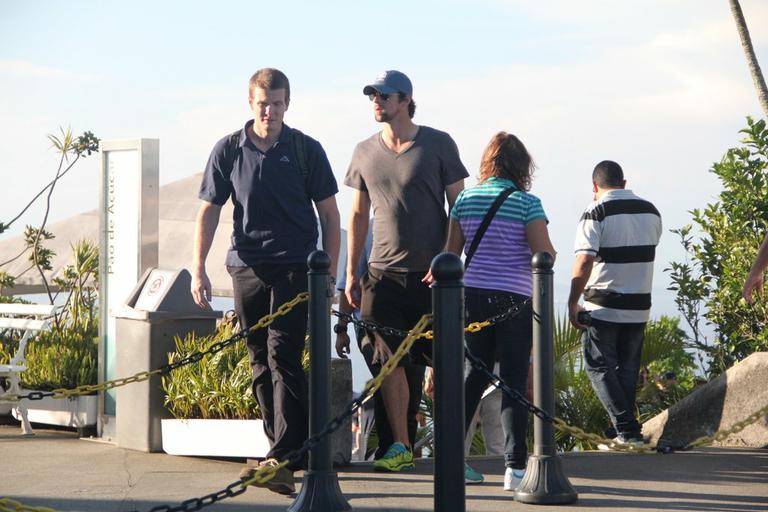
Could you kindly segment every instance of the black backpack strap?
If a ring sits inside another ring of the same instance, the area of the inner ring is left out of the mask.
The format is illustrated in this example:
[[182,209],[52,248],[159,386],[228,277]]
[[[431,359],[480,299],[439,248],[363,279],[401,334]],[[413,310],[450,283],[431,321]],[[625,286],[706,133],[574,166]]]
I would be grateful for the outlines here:
[[467,253],[465,261],[465,269],[468,268],[471,261],[476,251],[485,232],[489,226],[493,218],[503,203],[516,188],[514,186],[510,186],[502,191],[497,197],[487,212],[476,232]]
[[235,164],[240,154],[240,141],[242,134],[242,129],[240,129],[230,134],[230,135],[226,144],[225,148],[223,165],[221,171],[225,178],[230,181],[230,177]]
[[309,182],[310,168],[307,155],[307,137],[304,133],[297,129],[291,127],[291,145],[299,170],[300,175],[304,177],[305,190],[309,198]]
[[305,177],[305,180],[308,179],[309,171],[309,167],[307,158],[306,141],[306,135],[298,129],[291,128],[291,143],[299,168],[300,174]]
[[[306,143],[307,136],[297,129],[291,128],[290,135],[291,139],[290,143],[296,160],[298,164],[300,174],[304,177],[305,185],[307,185],[310,172],[307,155]],[[240,141],[242,134],[242,128],[232,133],[229,137],[225,147],[224,157],[221,172],[228,181],[241,152]]]

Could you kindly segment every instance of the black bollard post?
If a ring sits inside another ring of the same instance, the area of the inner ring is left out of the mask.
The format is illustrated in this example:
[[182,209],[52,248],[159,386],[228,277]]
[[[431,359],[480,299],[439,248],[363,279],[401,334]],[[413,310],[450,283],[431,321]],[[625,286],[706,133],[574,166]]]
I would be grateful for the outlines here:
[[434,403],[434,510],[440,512],[465,512],[464,455],[465,418],[464,407],[464,303],[463,264],[457,255],[445,252],[435,257],[430,265],[435,279],[432,289],[434,339],[433,344],[433,359],[435,384]]
[[[330,302],[333,292],[329,279],[330,258],[324,251],[315,251],[308,257],[309,319],[310,347],[309,398],[309,434],[314,435],[321,431],[329,421],[330,401],[330,364],[331,352],[330,329]],[[308,471],[304,475],[300,492],[294,502],[287,510],[291,512],[331,512],[352,510],[340,489],[336,472],[332,468],[330,437],[326,436],[310,451]]]
[[[533,279],[533,330],[534,404],[553,417],[555,412],[554,383],[553,320],[553,269],[554,259],[549,253],[539,252],[532,257]],[[529,457],[525,476],[515,494],[515,500],[523,503],[536,504],[566,504],[575,502],[578,496],[563,472],[561,462],[557,454],[554,436],[554,428],[552,424],[534,416],[534,454]]]

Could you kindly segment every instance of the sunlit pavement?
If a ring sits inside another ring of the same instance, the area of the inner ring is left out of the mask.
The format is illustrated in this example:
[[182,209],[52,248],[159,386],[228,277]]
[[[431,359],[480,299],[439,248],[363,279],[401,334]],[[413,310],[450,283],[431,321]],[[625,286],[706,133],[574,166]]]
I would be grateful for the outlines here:
[[[0,496],[12,498],[30,506],[46,506],[62,511],[144,511],[161,504],[176,505],[185,500],[218,491],[236,480],[243,461],[171,456],[130,451],[99,442],[78,439],[74,432],[51,430],[36,426],[36,437],[22,437],[18,426],[2,425],[0,429]],[[579,494],[578,503],[559,507],[555,510],[647,511],[652,510],[729,511],[768,510],[768,450],[714,448],[664,455],[638,455],[596,452],[572,453],[562,457],[564,471]],[[413,471],[396,474],[375,473],[370,464],[356,464],[339,470],[340,487],[354,510],[417,511],[433,510],[432,460],[423,460]],[[500,458],[482,457],[470,460],[471,465],[486,476],[486,483],[466,487],[466,511],[544,510],[539,506],[514,503],[511,493],[502,490],[503,464]],[[246,493],[204,508],[211,511],[285,511],[294,497],[284,497],[259,488],[250,488]]]

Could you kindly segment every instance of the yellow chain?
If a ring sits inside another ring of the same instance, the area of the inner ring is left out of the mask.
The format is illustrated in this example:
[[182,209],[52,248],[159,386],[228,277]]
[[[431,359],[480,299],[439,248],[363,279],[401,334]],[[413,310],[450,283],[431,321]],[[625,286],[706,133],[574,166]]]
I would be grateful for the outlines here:
[[[494,324],[487,320],[485,321],[477,322],[473,322],[469,324],[465,327],[464,332],[475,333]],[[429,330],[420,334],[416,339],[420,339],[422,338],[426,339],[433,340],[433,331]]]
[[245,488],[256,483],[262,484],[271,480],[277,471],[287,466],[290,461],[285,460],[273,466],[260,466],[250,478],[242,481],[241,487]]
[[[392,373],[401,359],[409,352],[415,341],[421,338],[432,339],[433,331],[423,331],[432,320],[432,315],[426,313],[408,334],[392,357],[383,365],[379,374],[366,385],[363,394],[370,397],[380,388],[384,379]],[[609,445],[613,450],[634,453],[644,454],[655,453],[655,445],[647,444],[636,446],[617,442],[568,424],[557,416],[553,421],[555,428],[574,437],[597,445],[603,443]],[[745,419],[734,424],[731,428],[721,430],[710,436],[700,437],[687,446],[691,447],[701,446],[716,441],[720,441],[754,423],[768,414],[768,404]],[[81,386],[72,390],[56,389],[57,397],[76,396],[78,390],[94,391],[107,389],[145,380],[161,370],[142,372],[131,377],[106,382],[100,385]],[[298,304],[308,300],[308,293],[304,292],[299,294],[292,300],[280,306],[276,312],[260,319],[249,331],[254,331],[268,326],[278,317],[286,314]],[[241,486],[244,488],[255,483],[263,484],[272,479],[277,471],[287,466],[289,461],[285,460],[273,466],[260,466],[250,478],[242,481]],[[9,498],[0,498],[0,512],[56,512],[52,509],[43,507],[29,507]],[[477,332],[491,325],[491,321],[472,322],[465,328],[465,332]]]
[[475,333],[494,324],[490,323],[492,322],[486,320],[486,321],[470,323],[465,329],[465,332]]
[[[619,443],[593,433],[589,433],[577,427],[568,424],[560,418],[554,418],[553,425],[559,430],[581,440],[590,442],[595,445],[600,444],[605,444],[611,447],[612,450],[626,452],[644,454],[656,453],[657,445],[645,443],[641,446],[637,446],[623,443]],[[687,445],[686,448],[692,448],[700,446],[704,446],[716,441],[722,441],[731,435],[740,431],[764,417],[768,415],[768,405],[766,405],[743,420],[736,422],[729,428],[720,430],[709,436],[703,436],[696,439]]]
[[309,292],[303,292],[298,294],[295,298],[281,305],[275,313],[266,315],[263,317],[254,325],[248,330],[251,332],[256,331],[269,325],[277,318],[285,315],[293,309],[298,304],[309,300]]
[[687,445],[692,448],[709,444],[715,441],[722,441],[732,434],[739,432],[748,426],[756,422],[762,418],[768,415],[768,405],[766,405],[743,420],[735,423],[729,428],[720,430],[715,433],[711,436],[701,436]]
[[[431,321],[431,315],[423,315],[412,331],[411,330],[398,349],[388,360],[382,367],[377,377],[368,382],[363,392],[365,396],[372,396],[379,388],[384,379],[392,372],[398,363],[408,352],[416,340],[423,335],[423,331]],[[273,466],[260,466],[251,477],[243,481],[241,485],[244,487],[257,483],[262,484],[272,479],[277,471],[288,464],[288,459]]]
[[[143,371],[129,377],[115,379],[98,384],[80,386],[70,389],[61,388],[52,390],[53,393],[52,398],[66,398],[91,394],[98,391],[103,391],[133,383],[147,380],[153,376],[162,372],[159,368],[154,370]],[[283,304],[277,309],[275,313],[265,315],[253,326],[248,330],[252,332],[270,325],[277,318],[285,315],[293,309],[297,304],[308,301],[310,295],[306,292],[301,292],[293,299]],[[9,395],[2,395],[3,400],[12,401],[19,401],[19,395]]]
[[[105,382],[97,385],[86,385],[71,389],[55,389],[53,398],[61,398],[91,393],[95,391],[111,389],[131,383],[144,381],[161,372],[161,369],[141,372],[132,376]],[[248,330],[252,332],[268,326],[277,318],[290,312],[297,304],[308,301],[310,295],[306,292],[302,292],[290,301],[283,304],[273,313],[264,316],[253,326]],[[24,505],[17,501],[6,498],[0,498],[0,512],[57,512],[53,509],[44,507],[32,507]],[[266,466],[259,468],[252,477],[240,484],[244,487],[253,483],[265,483],[274,477],[275,472],[289,464],[287,460],[275,466]],[[18,395],[7,395],[3,397],[11,400],[18,399]]]
[[581,440],[590,442],[594,445],[603,444],[610,446],[611,450],[625,452],[643,454],[649,454],[656,453],[656,446],[654,445],[645,443],[641,446],[637,446],[630,444],[620,443],[593,433],[589,433],[578,427],[569,425],[560,418],[555,417],[553,421],[554,427],[563,432]]
[[412,329],[400,345],[398,349],[386,362],[382,367],[378,375],[367,384],[363,392],[365,395],[371,395],[377,391],[386,377],[391,373],[399,362],[410,350],[415,341],[424,335],[424,330],[429,323],[431,323],[432,318],[432,314],[424,314],[414,328]]
[[33,507],[25,505],[15,500],[8,498],[0,498],[0,512],[55,512],[55,510],[50,508],[44,507]]

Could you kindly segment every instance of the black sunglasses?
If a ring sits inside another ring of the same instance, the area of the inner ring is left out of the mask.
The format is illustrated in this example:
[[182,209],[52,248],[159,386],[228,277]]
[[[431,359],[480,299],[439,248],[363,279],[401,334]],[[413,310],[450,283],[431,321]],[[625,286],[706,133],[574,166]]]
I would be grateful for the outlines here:
[[383,93],[375,92],[368,94],[368,96],[370,101],[374,101],[375,98],[378,97],[383,101],[386,101],[392,96],[397,93]]

